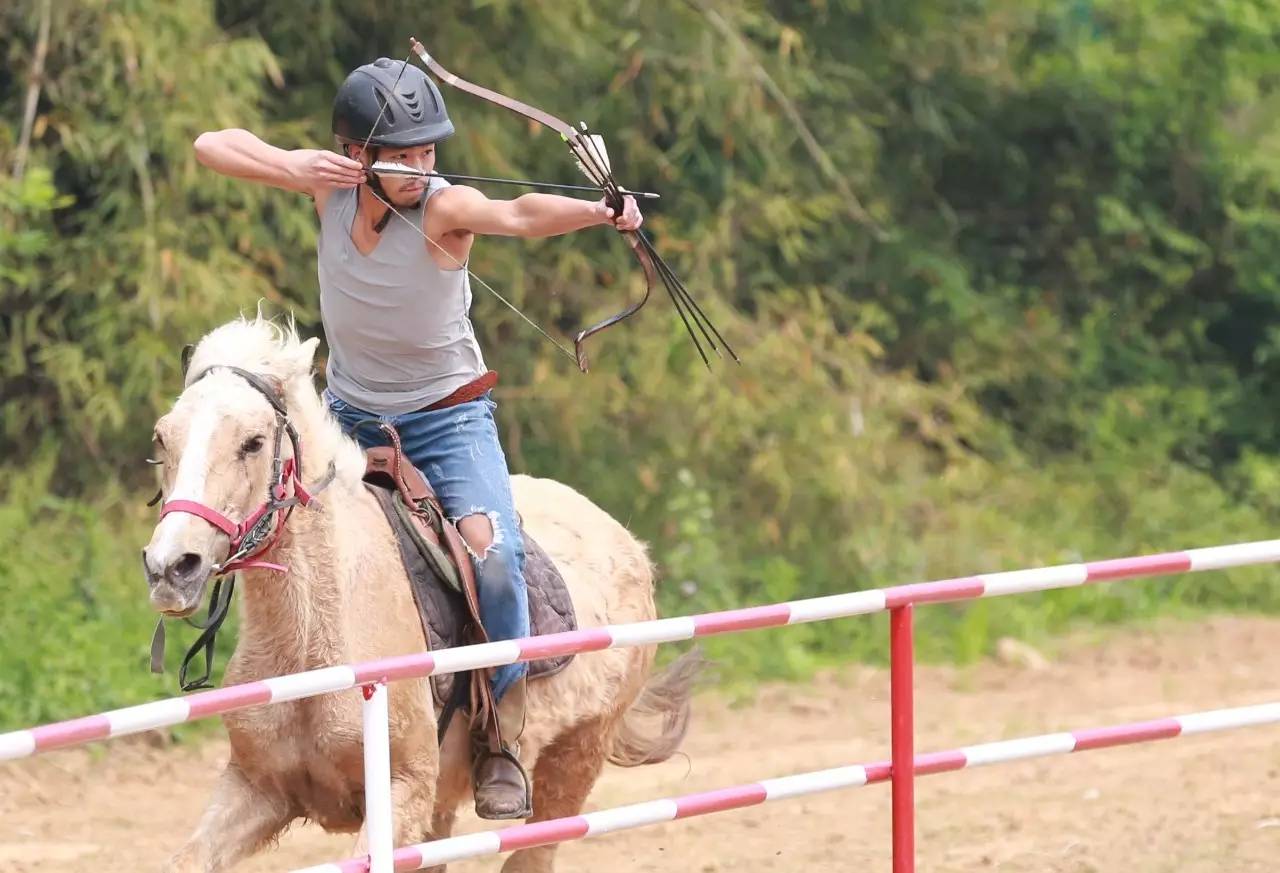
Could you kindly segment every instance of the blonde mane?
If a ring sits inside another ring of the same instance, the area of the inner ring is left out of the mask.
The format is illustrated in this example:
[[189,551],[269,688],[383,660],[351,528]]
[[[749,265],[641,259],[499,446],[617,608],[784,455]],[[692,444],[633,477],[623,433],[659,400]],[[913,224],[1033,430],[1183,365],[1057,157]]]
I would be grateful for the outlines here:
[[212,366],[234,366],[278,382],[283,387],[286,405],[300,430],[305,430],[303,455],[312,475],[319,475],[314,465],[317,458],[333,458],[339,479],[352,484],[359,482],[365,471],[364,455],[358,444],[344,433],[325,407],[312,380],[313,358],[320,339],[314,337],[302,340],[291,315],[283,325],[258,313],[252,318],[240,317],[211,331],[196,346],[184,378],[184,388],[190,385],[196,376]]

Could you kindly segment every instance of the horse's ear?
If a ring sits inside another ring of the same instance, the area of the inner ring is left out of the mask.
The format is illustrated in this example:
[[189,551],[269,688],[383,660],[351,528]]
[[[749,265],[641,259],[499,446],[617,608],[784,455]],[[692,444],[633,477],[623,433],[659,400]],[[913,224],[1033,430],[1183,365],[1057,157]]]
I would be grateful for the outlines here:
[[313,364],[314,360],[315,352],[320,343],[319,337],[312,337],[301,343],[301,355],[305,368],[309,371]]
[[299,343],[292,363],[291,361],[293,373],[300,376],[309,375],[313,370],[316,350],[321,340],[317,337],[312,337]]

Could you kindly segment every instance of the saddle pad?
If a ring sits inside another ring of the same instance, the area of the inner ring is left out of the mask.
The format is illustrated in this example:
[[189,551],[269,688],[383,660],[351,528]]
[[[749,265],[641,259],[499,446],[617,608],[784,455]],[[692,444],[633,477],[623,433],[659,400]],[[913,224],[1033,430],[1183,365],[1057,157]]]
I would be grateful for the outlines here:
[[[423,554],[396,505],[400,498],[398,494],[388,489],[366,482],[365,486],[373,493],[394,531],[404,567],[408,575],[429,651],[465,645],[470,637],[470,614],[461,592],[437,573],[428,557]],[[525,555],[524,571],[530,612],[531,634],[540,635],[576,630],[576,615],[564,580],[551,558],[521,526]],[[556,674],[565,668],[574,656],[570,654],[528,662],[529,681]],[[467,678],[465,674],[439,674],[431,677],[432,689],[438,711],[454,692],[455,677]]]

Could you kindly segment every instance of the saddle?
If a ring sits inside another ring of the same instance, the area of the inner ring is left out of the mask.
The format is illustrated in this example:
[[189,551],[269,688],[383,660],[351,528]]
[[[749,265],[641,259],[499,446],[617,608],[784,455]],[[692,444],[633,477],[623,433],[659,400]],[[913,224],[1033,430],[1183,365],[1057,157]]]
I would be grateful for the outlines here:
[[[477,586],[471,554],[456,526],[449,520],[425,476],[404,457],[396,429],[384,422],[377,423],[392,444],[367,448],[363,484],[374,495],[395,534],[403,565],[410,583],[429,651],[489,641],[481,620]],[[536,635],[576,630],[576,616],[565,582],[554,562],[520,524],[525,555],[524,570],[530,613],[531,634]],[[438,735],[442,739],[455,712],[468,712],[473,727],[483,722],[494,732],[497,718],[489,681],[491,669],[433,675],[430,680],[438,724]],[[528,681],[549,677],[566,668],[574,656],[570,654],[528,662]]]

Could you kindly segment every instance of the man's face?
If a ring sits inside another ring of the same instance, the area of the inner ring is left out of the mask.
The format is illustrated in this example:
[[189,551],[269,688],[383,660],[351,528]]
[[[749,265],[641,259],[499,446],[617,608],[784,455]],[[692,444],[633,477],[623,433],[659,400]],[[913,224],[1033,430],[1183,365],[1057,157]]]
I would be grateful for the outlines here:
[[[383,147],[376,149],[371,146],[362,157],[357,146],[352,156],[367,166],[376,161],[400,164],[426,172],[434,171],[436,148],[434,144],[409,147]],[[410,208],[417,204],[429,180],[405,176],[380,175],[380,182],[390,201],[394,206]]]

